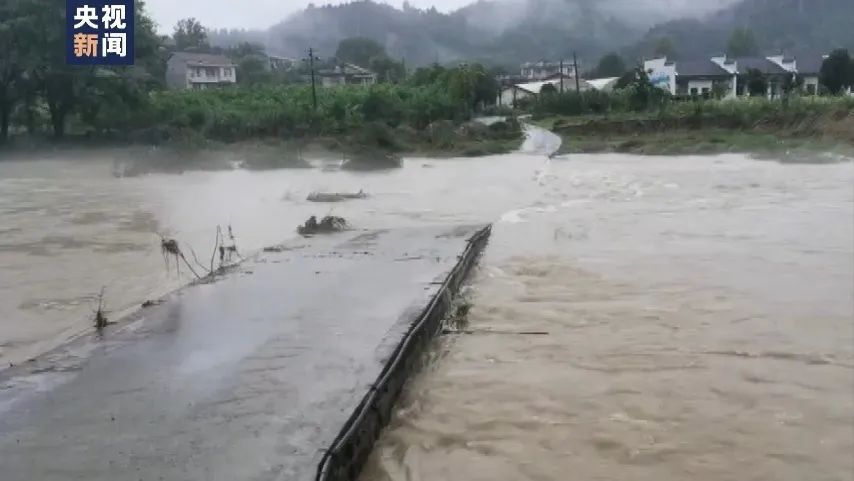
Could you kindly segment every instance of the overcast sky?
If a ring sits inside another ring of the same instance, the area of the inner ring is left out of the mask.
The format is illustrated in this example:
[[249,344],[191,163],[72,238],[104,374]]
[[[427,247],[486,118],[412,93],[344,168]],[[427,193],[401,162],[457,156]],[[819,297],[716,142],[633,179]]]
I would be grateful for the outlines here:
[[[182,18],[195,17],[203,24],[211,28],[266,28],[285,18],[289,14],[308,5],[311,0],[146,0],[147,10],[157,23],[161,32],[170,33],[175,23]],[[471,3],[472,0],[408,0],[412,6],[422,8],[433,6],[442,11],[448,11]],[[329,3],[342,3],[342,0],[315,0],[314,3],[319,6]],[[385,2],[400,7],[404,0],[386,0]]]

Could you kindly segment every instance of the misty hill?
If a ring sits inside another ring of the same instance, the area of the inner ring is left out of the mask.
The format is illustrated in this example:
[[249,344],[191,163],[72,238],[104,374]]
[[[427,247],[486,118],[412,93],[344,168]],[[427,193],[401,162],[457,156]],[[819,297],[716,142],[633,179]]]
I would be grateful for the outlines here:
[[515,70],[521,62],[570,57],[576,50],[586,69],[608,51],[621,51],[627,61],[652,56],[662,38],[668,38],[676,53],[685,57],[703,56],[724,51],[733,29],[745,27],[753,31],[760,51],[825,52],[841,45],[854,49],[854,0],[482,0],[450,13],[413,8],[405,4],[401,10],[382,3],[363,0],[334,6],[310,6],[264,31],[211,32],[211,44],[225,47],[245,39],[265,43],[270,53],[302,58],[310,45],[323,59],[334,55],[340,40],[352,37],[370,37],[384,46],[391,56],[405,59],[409,67],[460,60],[478,61]]
[[405,58],[410,65],[422,65],[436,61],[445,62],[461,59],[475,60],[514,68],[524,61],[569,57],[573,50],[591,61],[604,53],[636,42],[655,21],[687,15],[698,15],[734,2],[729,0],[481,0],[451,13],[440,13],[436,9],[422,10],[405,5],[402,9],[368,1],[360,1],[336,6],[310,7],[292,16],[271,28],[268,35],[268,46],[272,51],[291,56],[303,55],[305,48],[312,46],[323,55],[331,55],[341,39],[358,36],[371,38],[384,45],[392,57]]
[[677,20],[664,23],[651,29],[637,46],[628,50],[629,56],[652,56],[663,38],[669,39],[677,55],[683,57],[704,56],[725,51],[729,37],[735,28],[747,28],[752,32],[760,52],[830,52],[833,48],[844,47],[854,50],[854,0],[743,0],[708,16],[702,20],[692,19]]

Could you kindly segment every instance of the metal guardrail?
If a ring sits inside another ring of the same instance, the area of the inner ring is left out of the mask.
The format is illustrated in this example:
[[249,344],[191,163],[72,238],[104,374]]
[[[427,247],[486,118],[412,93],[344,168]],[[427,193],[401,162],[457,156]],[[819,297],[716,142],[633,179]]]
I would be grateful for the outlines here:
[[483,250],[491,233],[491,225],[475,233],[469,240],[463,253],[458,257],[458,261],[428,305],[397,346],[380,373],[376,381],[362,399],[320,461],[317,470],[316,481],[356,481],[382,430],[389,422],[393,408],[406,381],[417,367],[421,355],[440,329],[442,320],[451,306],[452,299],[471,270],[479,255]]

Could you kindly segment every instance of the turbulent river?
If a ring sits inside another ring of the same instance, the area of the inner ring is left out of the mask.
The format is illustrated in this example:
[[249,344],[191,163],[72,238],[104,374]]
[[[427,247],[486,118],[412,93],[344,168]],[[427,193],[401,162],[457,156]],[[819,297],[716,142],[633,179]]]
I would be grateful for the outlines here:
[[[495,222],[493,238],[466,294],[473,304],[464,333],[445,336],[437,343],[434,362],[412,382],[362,477],[365,481],[470,480],[670,480],[699,479],[852,480],[854,443],[854,169],[852,163],[786,164],[741,156],[647,158],[618,155],[576,155],[547,159],[554,138],[538,132],[522,153],[465,160],[407,159],[402,170],[357,174],[320,168],[255,172],[241,170],[114,178],[110,158],[64,161],[32,159],[0,162],[0,363],[19,363],[88,330],[102,285],[111,318],[192,280],[188,272],[165,269],[158,233],[176,238],[203,258],[209,258],[217,225],[232,225],[239,249],[246,254],[294,236],[295,226],[310,215],[343,215],[357,228],[385,228],[410,225]],[[305,200],[311,191],[360,191],[371,194],[367,199],[316,205]]]

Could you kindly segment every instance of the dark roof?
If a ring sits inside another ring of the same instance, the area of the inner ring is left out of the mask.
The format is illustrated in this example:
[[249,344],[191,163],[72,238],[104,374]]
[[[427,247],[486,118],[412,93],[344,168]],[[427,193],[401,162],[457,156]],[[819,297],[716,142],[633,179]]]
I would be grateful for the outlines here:
[[707,77],[728,76],[732,75],[711,60],[693,60],[691,61],[680,61],[676,63],[676,72],[679,77]]
[[319,70],[319,75],[328,77],[347,76],[371,76],[375,74],[369,70],[353,64],[346,63],[341,65],[336,66],[332,69]]
[[796,66],[799,74],[813,74],[817,75],[820,73],[822,65],[824,61],[824,56],[820,54],[809,54],[805,55],[796,56]]
[[784,75],[789,73],[779,65],[771,61],[764,57],[743,57],[741,58],[736,58],[739,74],[744,74],[748,72],[748,70],[755,69],[760,71],[765,74],[780,75]]
[[183,62],[190,66],[227,66],[234,67],[235,65],[229,58],[223,55],[202,53],[186,52],[175,52],[169,60],[178,60]]

